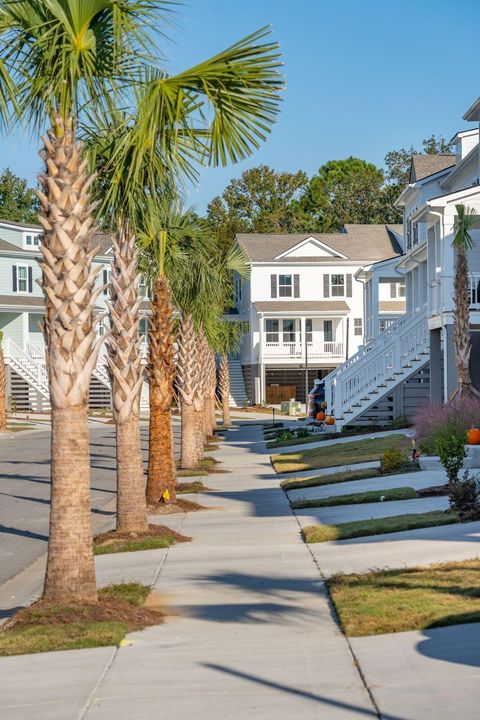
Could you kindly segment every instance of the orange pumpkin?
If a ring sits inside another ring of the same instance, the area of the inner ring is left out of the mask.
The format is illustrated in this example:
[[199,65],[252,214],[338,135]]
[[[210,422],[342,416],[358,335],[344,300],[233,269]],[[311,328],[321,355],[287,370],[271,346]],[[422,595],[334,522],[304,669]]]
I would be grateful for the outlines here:
[[328,416],[327,418],[326,416],[325,423],[327,425],[334,425],[335,423],[335,418],[332,416]]
[[318,412],[316,416],[316,421],[320,421],[320,422],[325,420],[326,416],[325,412],[323,410],[319,412]]
[[476,428],[477,427],[472,427],[467,433],[467,443],[470,445],[479,445],[480,443],[480,429]]

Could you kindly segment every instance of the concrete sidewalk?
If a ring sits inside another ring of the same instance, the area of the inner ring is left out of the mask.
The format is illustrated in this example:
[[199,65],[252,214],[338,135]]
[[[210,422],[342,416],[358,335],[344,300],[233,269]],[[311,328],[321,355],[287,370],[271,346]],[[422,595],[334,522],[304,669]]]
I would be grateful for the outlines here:
[[0,659],[0,716],[13,720],[104,720],[111,717],[140,720],[183,720],[191,715],[200,720],[237,720],[377,718],[377,712],[355,664],[348,645],[332,615],[321,578],[307,546],[300,541],[298,524],[260,443],[260,429],[244,426],[227,433],[227,442],[216,456],[231,473],[209,476],[208,485],[216,490],[198,498],[212,509],[183,516],[162,516],[160,521],[192,536],[194,541],[165,550],[97,557],[99,583],[134,579],[153,584],[170,614],[164,624],[129,636],[127,646],[63,652]]

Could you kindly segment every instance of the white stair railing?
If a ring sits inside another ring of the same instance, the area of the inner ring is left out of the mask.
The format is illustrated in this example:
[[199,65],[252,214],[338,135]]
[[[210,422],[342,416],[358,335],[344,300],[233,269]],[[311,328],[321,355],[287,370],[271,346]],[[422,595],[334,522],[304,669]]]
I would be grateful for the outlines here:
[[404,316],[365,346],[354,356],[325,378],[325,395],[329,410],[341,422],[351,421],[388,390],[408,377],[414,370],[425,362],[425,355],[428,351],[428,330],[426,309],[423,312]]
[[2,344],[6,363],[10,365],[15,372],[22,377],[25,381],[39,392],[45,398],[49,401],[49,392],[47,371],[45,363],[41,357],[35,358],[30,354],[21,349],[12,339],[6,338]]

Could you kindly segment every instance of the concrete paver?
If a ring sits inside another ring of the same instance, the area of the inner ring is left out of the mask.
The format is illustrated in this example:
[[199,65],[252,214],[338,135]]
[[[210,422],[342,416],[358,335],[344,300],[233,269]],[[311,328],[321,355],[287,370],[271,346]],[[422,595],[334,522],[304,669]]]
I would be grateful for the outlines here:
[[400,717],[404,720],[450,720],[454,717],[464,720],[478,720],[480,699],[480,661],[478,649],[480,645],[480,623],[470,624],[369,637],[353,638],[352,645],[365,677],[383,717]]
[[371,491],[393,489],[401,487],[410,487],[416,490],[436,485],[440,485],[446,483],[446,473],[442,470],[437,471],[423,471],[382,476],[353,481],[301,488],[287,491],[291,501],[303,499],[321,499],[333,496],[338,496]]
[[397,501],[367,503],[295,510],[297,516],[302,527],[313,524],[333,524],[388,517],[413,513],[426,513],[432,511],[447,510],[449,506],[448,497],[432,497]]
[[412,530],[407,532],[394,533],[325,543],[311,544],[309,548],[316,559],[323,574],[327,577],[339,573],[359,573],[378,568],[395,568],[412,567],[474,558],[480,556],[480,521]]

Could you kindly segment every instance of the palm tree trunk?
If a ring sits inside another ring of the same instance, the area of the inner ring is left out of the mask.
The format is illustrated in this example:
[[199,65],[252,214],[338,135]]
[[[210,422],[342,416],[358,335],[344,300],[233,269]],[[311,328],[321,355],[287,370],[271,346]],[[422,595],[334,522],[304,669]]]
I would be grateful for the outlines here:
[[143,373],[139,327],[139,277],[137,269],[137,251],[134,237],[126,221],[113,240],[114,255],[112,266],[109,307],[111,322],[111,331],[108,338],[108,362],[112,383],[113,410],[116,427],[117,467],[117,531],[130,533],[146,532],[148,524],[139,420],[139,407]]
[[231,421],[229,400],[230,396],[230,381],[229,370],[228,355],[225,351],[221,353],[219,372],[219,386],[222,406],[223,424],[226,427],[231,427]]
[[455,355],[458,386],[451,399],[460,396],[480,394],[472,385],[469,366],[471,349],[470,324],[470,301],[468,279],[468,264],[466,248],[460,245],[457,249],[455,270],[454,289],[455,311]]
[[7,377],[4,357],[2,345],[3,334],[0,331],[0,432],[3,432],[7,430],[7,424],[6,405]]
[[168,491],[169,502],[175,502],[176,470],[175,466],[171,409],[174,392],[175,360],[174,353],[173,309],[169,282],[165,276],[160,275],[156,281],[154,295],[151,305],[151,314],[149,328],[149,362],[147,367],[150,385],[150,410],[148,471],[146,495],[149,503],[157,503],[166,498],[165,491]]
[[179,399],[181,404],[181,456],[180,465],[182,469],[193,469],[197,463],[196,424],[194,403],[197,398],[196,376],[196,353],[195,330],[192,316],[188,314],[182,314],[178,336],[178,351],[177,370]]
[[46,311],[44,328],[50,393],[52,430],[51,443],[51,507],[47,565],[43,597],[54,602],[93,601],[97,600],[91,521],[89,447],[88,443],[87,404],[89,385],[102,340],[96,341],[96,324],[93,314],[95,301],[102,289],[93,290],[100,267],[92,270],[92,259],[95,253],[90,246],[93,229],[93,207],[89,198],[89,189],[93,179],[87,175],[87,161],[81,161],[82,145],[75,142],[75,123],[73,118],[63,119],[56,116],[53,127],[43,139],[45,148],[40,153],[47,169],[39,178],[44,191],[37,192],[41,205],[39,219],[44,229],[44,237],[40,248]]

